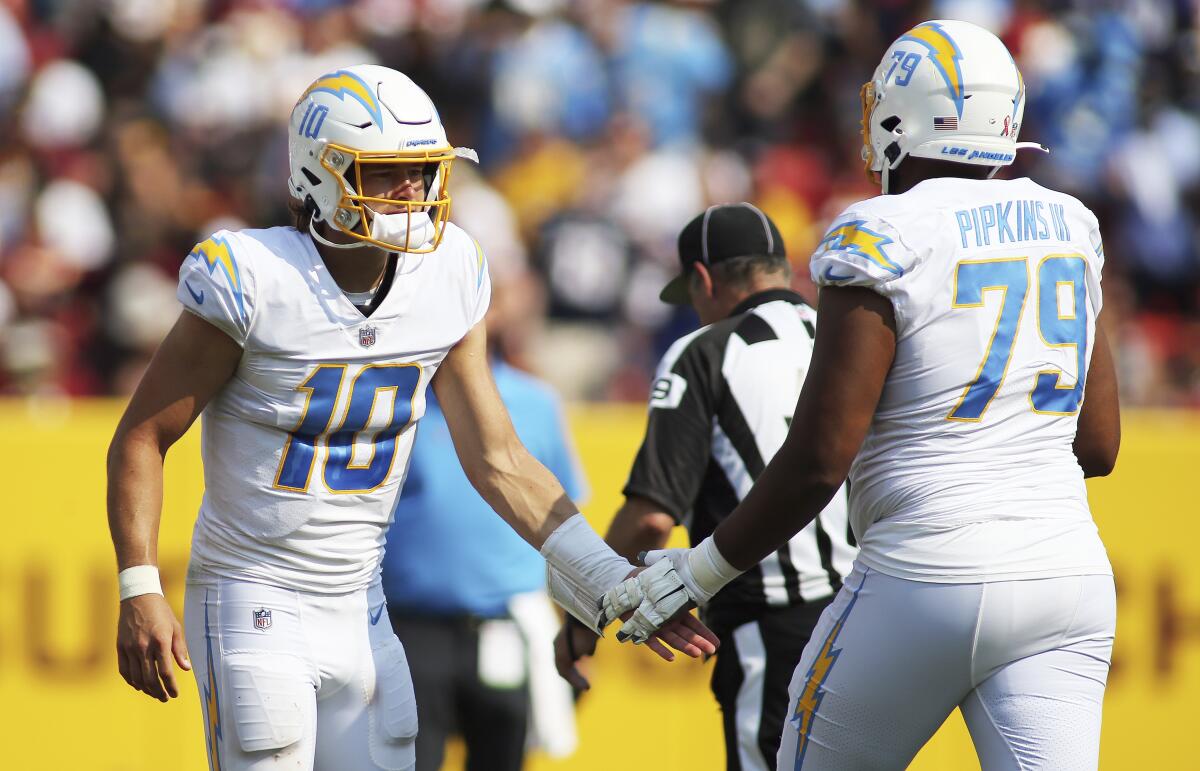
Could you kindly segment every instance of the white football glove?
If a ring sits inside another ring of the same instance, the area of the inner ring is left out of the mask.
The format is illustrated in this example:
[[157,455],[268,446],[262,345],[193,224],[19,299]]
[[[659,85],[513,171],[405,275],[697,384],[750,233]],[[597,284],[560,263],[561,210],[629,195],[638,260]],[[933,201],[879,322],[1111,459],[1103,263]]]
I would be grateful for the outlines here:
[[606,617],[610,612],[610,604],[615,612],[632,600],[639,600],[633,615],[625,622],[617,633],[617,639],[622,642],[631,640],[638,645],[646,641],[680,611],[695,606],[695,601],[680,578],[674,566],[669,560],[663,559],[607,593],[603,600]]
[[602,629],[612,622],[617,620],[627,612],[634,611],[642,604],[645,594],[638,575],[624,580],[603,594],[600,604],[600,618],[597,625]]
[[632,640],[636,644],[644,643],[681,610],[706,603],[730,581],[742,572],[731,565],[720,553],[710,535],[695,548],[655,550],[642,554],[641,561],[649,568],[605,594],[603,600],[604,614],[610,621],[621,614],[611,614],[641,597],[634,614],[622,627],[617,636],[620,641]]

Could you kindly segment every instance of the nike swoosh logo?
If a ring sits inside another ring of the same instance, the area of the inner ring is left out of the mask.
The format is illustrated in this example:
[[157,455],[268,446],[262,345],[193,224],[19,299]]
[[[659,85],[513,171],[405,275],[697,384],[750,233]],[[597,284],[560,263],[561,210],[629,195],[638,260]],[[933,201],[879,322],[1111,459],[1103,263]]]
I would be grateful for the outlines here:
[[823,275],[824,279],[830,281],[845,281],[853,278],[853,275],[842,275],[834,273],[831,266],[827,266]]
[[379,607],[374,611],[369,611],[369,616],[371,625],[375,625],[379,622],[386,604],[382,602]]
[[204,300],[204,290],[201,290],[198,294],[185,279],[184,283],[187,290],[193,299],[199,304],[203,304]]

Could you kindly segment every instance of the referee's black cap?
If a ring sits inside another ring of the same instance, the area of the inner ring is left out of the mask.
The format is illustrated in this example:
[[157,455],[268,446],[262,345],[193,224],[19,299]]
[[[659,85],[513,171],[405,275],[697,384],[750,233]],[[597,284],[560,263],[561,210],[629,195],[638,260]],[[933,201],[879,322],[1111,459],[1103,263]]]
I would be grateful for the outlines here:
[[681,273],[666,285],[660,293],[660,300],[672,304],[689,304],[690,298],[687,289],[688,275],[694,262],[708,266],[730,258],[745,256],[769,256],[786,257],[783,240],[777,227],[761,209],[747,202],[713,205],[689,222],[680,233],[678,240],[678,253],[682,269]]

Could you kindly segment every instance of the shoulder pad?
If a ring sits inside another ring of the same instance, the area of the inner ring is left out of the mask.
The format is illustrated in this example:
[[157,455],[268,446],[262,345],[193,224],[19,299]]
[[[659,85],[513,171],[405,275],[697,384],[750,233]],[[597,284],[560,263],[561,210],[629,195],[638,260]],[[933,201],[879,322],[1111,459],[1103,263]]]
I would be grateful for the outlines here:
[[177,297],[187,309],[220,328],[240,343],[244,343],[248,333],[253,309],[253,280],[239,240],[231,231],[219,231],[192,248],[180,267]]
[[902,244],[897,230],[886,220],[853,207],[836,220],[820,243],[810,263],[811,278],[817,285],[851,285],[873,287],[889,283],[903,276],[915,261],[915,255]]

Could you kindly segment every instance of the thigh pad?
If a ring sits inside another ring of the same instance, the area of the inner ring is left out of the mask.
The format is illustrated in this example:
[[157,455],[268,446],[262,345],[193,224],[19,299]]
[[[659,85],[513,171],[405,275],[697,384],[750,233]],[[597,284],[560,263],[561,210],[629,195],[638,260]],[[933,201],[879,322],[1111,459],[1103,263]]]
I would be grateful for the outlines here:
[[405,742],[414,740],[418,731],[418,722],[415,696],[411,674],[403,645],[393,636],[390,640],[372,651],[376,673],[376,699],[373,706],[375,713],[374,718],[385,740]]
[[291,656],[262,652],[235,652],[223,655],[222,667],[228,696],[227,715],[232,719],[242,751],[249,752],[283,749],[300,740],[307,724],[306,713],[314,699],[314,691],[307,665],[301,660]]

